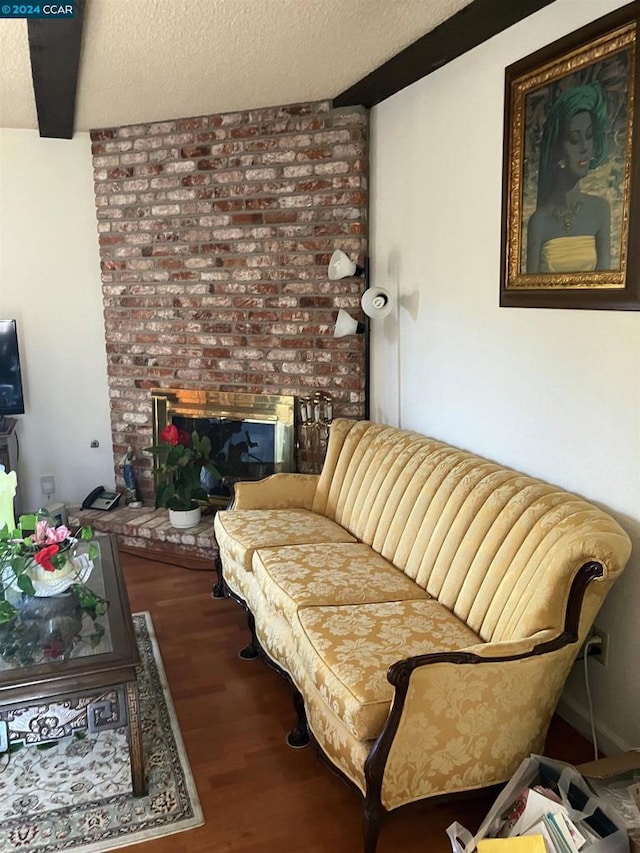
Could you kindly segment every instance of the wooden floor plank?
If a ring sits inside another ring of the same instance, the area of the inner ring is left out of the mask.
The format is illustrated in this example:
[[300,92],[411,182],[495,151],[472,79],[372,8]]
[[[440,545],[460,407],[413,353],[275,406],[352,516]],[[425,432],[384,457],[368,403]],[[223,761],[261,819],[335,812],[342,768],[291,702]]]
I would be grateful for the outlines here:
[[[133,611],[150,610],[177,715],[206,820],[201,828],[121,849],[137,853],[340,853],[361,853],[361,806],[358,796],[317,759],[312,748],[291,751],[284,739],[295,718],[289,687],[260,661],[243,662],[236,654],[247,642],[246,616],[232,601],[211,599],[214,572],[193,571],[129,553],[120,553]],[[483,792],[452,803],[423,802],[389,814],[382,829],[377,853],[451,853],[445,828],[456,819],[474,832],[490,806],[495,795]],[[592,759],[592,746],[560,719],[554,718],[544,754],[575,763]]]

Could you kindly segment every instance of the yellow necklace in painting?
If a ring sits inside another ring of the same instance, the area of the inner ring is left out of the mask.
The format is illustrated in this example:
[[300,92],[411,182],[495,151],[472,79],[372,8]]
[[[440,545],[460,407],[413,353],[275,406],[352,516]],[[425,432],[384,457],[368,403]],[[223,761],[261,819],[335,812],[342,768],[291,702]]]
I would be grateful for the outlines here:
[[566,207],[554,206],[552,210],[552,215],[560,224],[564,232],[567,233],[573,230],[574,219],[583,207],[583,201],[577,201],[573,204]]

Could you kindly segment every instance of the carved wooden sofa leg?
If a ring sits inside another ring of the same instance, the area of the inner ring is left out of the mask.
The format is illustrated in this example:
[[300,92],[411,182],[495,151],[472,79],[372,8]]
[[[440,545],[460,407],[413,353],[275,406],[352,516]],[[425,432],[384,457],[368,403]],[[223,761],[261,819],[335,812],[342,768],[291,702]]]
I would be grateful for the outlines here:
[[246,646],[238,652],[238,657],[244,661],[248,661],[256,659],[260,655],[252,642]]
[[382,819],[385,812],[379,800],[375,801],[373,797],[366,796],[364,802],[363,825],[363,853],[375,853],[377,846]]
[[218,554],[214,557],[214,566],[217,576],[217,582],[213,585],[212,596],[215,599],[225,598],[223,575],[222,570],[222,563],[218,552]]
[[377,846],[381,825],[386,812],[382,802],[382,787],[385,768],[387,760],[404,706],[409,678],[408,674],[399,689],[396,682],[392,682],[396,688],[396,694],[391,712],[382,731],[371,750],[364,764],[365,790],[363,808],[363,853],[375,853]]
[[294,688],[294,707],[296,711],[298,719],[296,724],[293,729],[289,732],[286,738],[287,745],[295,749],[300,749],[309,745],[310,741],[310,737],[304,705],[304,701],[299,691]]
[[238,654],[241,659],[247,661],[256,659],[259,655],[259,649],[255,629],[255,620],[253,615],[247,607],[247,617],[248,625],[251,635],[251,640],[248,645],[243,648]]

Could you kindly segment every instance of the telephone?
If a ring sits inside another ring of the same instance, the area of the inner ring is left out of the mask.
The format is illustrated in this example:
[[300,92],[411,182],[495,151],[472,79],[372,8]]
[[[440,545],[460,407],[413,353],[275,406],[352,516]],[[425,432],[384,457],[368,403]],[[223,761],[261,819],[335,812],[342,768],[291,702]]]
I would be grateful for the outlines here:
[[92,490],[87,496],[82,503],[82,508],[86,509],[112,510],[118,503],[122,494],[116,492],[106,491],[102,485]]

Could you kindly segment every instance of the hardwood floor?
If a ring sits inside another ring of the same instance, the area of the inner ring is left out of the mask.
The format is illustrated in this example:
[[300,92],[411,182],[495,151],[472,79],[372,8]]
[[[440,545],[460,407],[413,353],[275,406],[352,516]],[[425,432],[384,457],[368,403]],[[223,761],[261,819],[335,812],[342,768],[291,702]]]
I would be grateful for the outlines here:
[[[120,553],[133,612],[150,610],[176,710],[206,821],[203,827],[123,849],[140,853],[223,853],[361,853],[361,806],[359,796],[319,761],[312,748],[293,750],[285,745],[285,736],[295,719],[290,689],[260,661],[244,662],[236,654],[247,642],[246,618],[238,606],[228,600],[213,600],[210,595],[214,572],[194,571],[126,553]],[[451,853],[445,830],[455,819],[474,832],[495,797],[487,792],[444,804],[423,802],[388,814],[382,829],[377,853]],[[574,763],[591,760],[592,746],[560,719],[554,718],[544,754]]]

